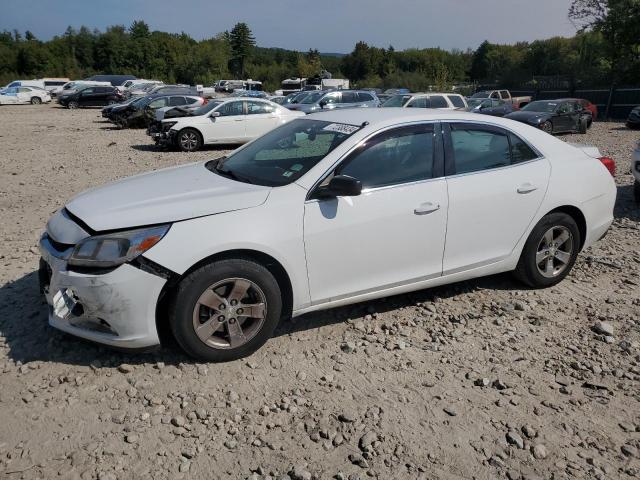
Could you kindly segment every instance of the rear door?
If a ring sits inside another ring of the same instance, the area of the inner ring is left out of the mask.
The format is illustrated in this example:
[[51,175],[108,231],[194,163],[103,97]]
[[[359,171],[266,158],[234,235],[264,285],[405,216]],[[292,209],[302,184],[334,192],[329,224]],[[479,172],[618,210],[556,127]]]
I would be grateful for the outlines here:
[[78,100],[78,104],[84,106],[92,106],[96,105],[96,91],[97,87],[90,87],[84,89],[79,93]]
[[248,140],[258,137],[276,127],[278,123],[278,119],[275,113],[275,108],[267,103],[255,100],[246,101],[247,107],[245,134]]
[[509,256],[520,239],[527,230],[543,200],[549,179],[550,169],[549,162],[518,136],[499,127],[479,122],[458,123],[454,122],[445,125],[446,172],[449,201],[446,245],[443,263],[443,274],[448,274],[471,269],[497,262]]

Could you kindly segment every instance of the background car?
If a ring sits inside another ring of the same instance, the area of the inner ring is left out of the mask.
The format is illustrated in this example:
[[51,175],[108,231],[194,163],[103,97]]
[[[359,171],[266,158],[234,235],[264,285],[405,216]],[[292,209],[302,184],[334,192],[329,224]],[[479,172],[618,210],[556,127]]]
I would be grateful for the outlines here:
[[627,118],[626,123],[627,127],[631,128],[632,129],[636,129],[640,128],[640,106],[637,106],[632,109]]
[[379,107],[380,103],[375,94],[370,91],[352,90],[332,90],[328,91],[311,91],[305,96],[300,99],[296,99],[298,103],[292,103],[285,105],[287,109],[309,113],[326,110],[349,108],[374,108]]
[[51,101],[51,96],[46,90],[34,87],[24,87],[13,87],[2,90],[4,91],[0,95],[0,104],[36,104],[47,103]]
[[516,110],[512,103],[499,99],[485,99],[473,98],[471,99],[467,99],[468,111],[476,113],[501,117]]
[[544,100],[534,101],[528,104],[518,111],[505,115],[506,118],[522,122],[541,129],[549,134],[571,132],[586,133],[593,121],[592,116],[590,111],[584,109],[583,104],[575,99],[559,99],[555,100]]
[[195,111],[192,115],[161,120],[162,126],[160,132],[151,133],[157,144],[177,147],[183,151],[195,151],[207,144],[240,144],[245,143],[299,116],[304,116],[301,112],[291,111],[268,100],[231,97],[222,101],[212,101]]
[[447,110],[467,110],[467,104],[465,98],[459,94],[445,93],[430,93],[413,93],[397,94],[392,96],[384,103],[381,106],[385,108],[395,107],[408,108],[429,108]]
[[206,103],[205,98],[198,96],[172,95],[152,95],[150,96],[141,97],[136,101],[116,107],[111,110],[109,117],[114,123],[122,128],[147,126],[150,120],[153,120],[155,110],[162,107],[188,105],[200,106]]
[[83,87],[79,90],[64,94],[58,97],[58,103],[71,109],[82,107],[103,106],[120,102],[124,100],[123,96],[115,87],[103,86],[91,86],[87,87]]

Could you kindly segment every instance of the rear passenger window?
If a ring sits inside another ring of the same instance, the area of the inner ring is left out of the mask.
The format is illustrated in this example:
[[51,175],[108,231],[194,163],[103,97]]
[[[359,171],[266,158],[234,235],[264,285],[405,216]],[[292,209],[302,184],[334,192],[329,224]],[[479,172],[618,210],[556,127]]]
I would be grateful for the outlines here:
[[428,98],[426,97],[420,97],[422,98],[417,98],[412,100],[408,105],[407,103],[407,108],[429,108],[431,104]]
[[443,96],[436,95],[434,96],[430,96],[431,109],[432,108],[448,108],[449,106],[447,102]]
[[366,102],[373,101],[373,98],[371,94],[363,92],[360,92],[356,95],[358,95],[358,100],[361,102]]
[[511,145],[511,154],[512,164],[528,161],[537,158],[538,156],[525,142],[514,134],[510,134],[509,137]]
[[451,124],[451,137],[455,166],[455,173],[459,174],[485,170],[507,166],[511,164],[511,156],[509,140],[506,132],[481,127],[476,125],[466,124]]
[[465,105],[463,100],[460,96],[454,95],[449,95],[448,98],[454,106],[454,107],[459,108],[465,108]]
[[273,112],[273,107],[270,105],[263,102],[259,102],[249,101],[247,103],[248,115],[255,114],[267,114]]
[[192,97],[185,97],[186,104],[188,104],[189,105],[194,103],[197,102],[197,99]]
[[184,97],[170,97],[169,100],[169,106],[178,106],[183,105],[185,104]]
[[336,169],[335,174],[349,175],[361,181],[363,188],[372,188],[407,183],[432,178],[434,152],[433,125],[419,125],[417,126],[400,128],[385,132],[372,139],[354,153]]
[[155,109],[163,107],[166,105],[166,98],[160,98],[155,100],[154,100],[149,103],[148,107],[152,109]]
[[341,103],[356,103],[358,100],[355,92],[342,92],[342,96]]

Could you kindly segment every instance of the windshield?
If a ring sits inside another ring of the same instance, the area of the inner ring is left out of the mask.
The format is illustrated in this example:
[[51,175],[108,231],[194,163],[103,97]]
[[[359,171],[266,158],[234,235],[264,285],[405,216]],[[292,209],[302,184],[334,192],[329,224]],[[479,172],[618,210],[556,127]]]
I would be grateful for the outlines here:
[[556,102],[542,101],[535,101],[528,104],[521,109],[521,111],[541,112],[546,113],[550,113],[554,112],[559,103]]
[[298,102],[301,104],[311,104],[315,103],[322,98],[325,94],[325,92],[316,92],[314,93],[310,93],[302,97],[302,99]]
[[201,106],[195,110],[193,111],[193,115],[198,116],[205,115],[210,112],[223,103],[224,102],[218,101],[209,101],[208,103]]
[[269,132],[223,160],[212,160],[205,165],[213,172],[243,182],[275,187],[289,184],[300,178],[340,144],[361,127],[346,124],[307,119],[296,119]]
[[474,98],[467,100],[467,105],[468,103],[469,108],[475,108],[481,105],[485,107],[490,107],[491,105],[491,101],[487,102],[481,98],[472,99]]
[[405,105],[411,98],[411,95],[394,95],[381,105],[383,107],[401,107]]
[[480,91],[482,92],[478,92],[472,95],[470,98],[489,98],[490,94],[488,91]]

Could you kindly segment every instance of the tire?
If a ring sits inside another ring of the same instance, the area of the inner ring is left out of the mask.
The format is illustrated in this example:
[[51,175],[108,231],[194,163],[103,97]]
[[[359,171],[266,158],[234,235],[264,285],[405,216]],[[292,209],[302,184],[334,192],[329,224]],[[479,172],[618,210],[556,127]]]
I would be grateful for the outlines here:
[[199,132],[196,129],[187,128],[182,130],[177,134],[176,139],[176,143],[179,149],[184,152],[193,152],[199,150],[201,147],[203,142]]
[[585,119],[581,119],[578,124],[578,133],[582,134],[586,134],[589,126],[588,122],[589,121]]
[[541,129],[542,130],[547,133],[552,135],[553,133],[553,124],[549,121],[545,121],[547,122],[542,123],[540,127]]
[[113,105],[117,103],[116,101],[111,99],[112,100],[108,100],[107,105]]
[[[188,355],[200,360],[215,362],[225,362],[245,357],[256,351],[270,338],[280,319],[282,307],[282,295],[276,279],[265,267],[248,258],[234,258],[217,261],[203,266],[186,276],[178,285],[169,306],[169,323],[173,334],[177,342]],[[255,316],[243,316],[247,309],[244,305],[252,305],[251,311]],[[221,305],[212,309],[207,305]],[[208,326],[217,329],[207,331]]]
[[[574,219],[567,214],[559,212],[549,214],[542,218],[534,228],[526,242],[514,274],[522,282],[533,288],[546,288],[557,284],[569,274],[576,260],[581,242],[580,232]],[[549,257],[551,257],[551,268],[549,268]],[[557,244],[548,248],[549,244]],[[551,231],[552,237],[548,236]],[[537,260],[541,261],[539,266]]]
[[32,97],[30,101],[31,104],[34,105],[38,105],[42,103],[42,99],[39,97]]
[[71,101],[67,104],[67,108],[72,109],[76,109],[80,106],[79,105],[77,101]]
[[634,189],[633,191],[634,195],[634,199],[637,204],[640,204],[640,183],[637,179],[634,183]]

